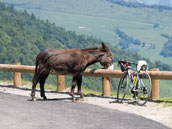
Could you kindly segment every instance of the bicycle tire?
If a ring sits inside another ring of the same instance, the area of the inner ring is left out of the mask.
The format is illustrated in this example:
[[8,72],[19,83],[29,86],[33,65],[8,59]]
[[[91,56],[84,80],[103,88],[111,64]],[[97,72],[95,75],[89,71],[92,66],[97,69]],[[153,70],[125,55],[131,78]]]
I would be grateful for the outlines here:
[[[121,102],[122,104],[123,99],[124,100],[126,93],[126,92],[128,89],[128,77],[127,72],[124,72],[121,77],[118,87],[117,94],[117,102]],[[120,96],[122,95],[121,101],[120,100]]]
[[137,105],[142,106],[147,103],[148,100],[150,96],[151,90],[151,79],[148,73],[142,73],[140,74],[139,75],[139,80],[135,90],[136,90],[135,93],[135,98]]

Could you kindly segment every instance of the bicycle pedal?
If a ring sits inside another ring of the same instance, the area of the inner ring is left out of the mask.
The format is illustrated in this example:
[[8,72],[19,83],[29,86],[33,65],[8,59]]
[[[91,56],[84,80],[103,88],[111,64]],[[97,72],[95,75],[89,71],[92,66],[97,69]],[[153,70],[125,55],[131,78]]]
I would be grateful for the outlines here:
[[146,94],[148,93],[145,87],[143,87],[143,93]]
[[143,91],[144,95],[145,94],[149,93],[147,91]]

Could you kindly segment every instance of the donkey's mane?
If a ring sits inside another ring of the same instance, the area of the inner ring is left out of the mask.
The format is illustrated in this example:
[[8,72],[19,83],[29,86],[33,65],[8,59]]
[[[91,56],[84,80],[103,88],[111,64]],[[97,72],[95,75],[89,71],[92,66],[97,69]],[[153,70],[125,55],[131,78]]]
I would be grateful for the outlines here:
[[91,48],[90,48],[80,49],[84,51],[96,50],[99,48],[97,47],[93,47]]

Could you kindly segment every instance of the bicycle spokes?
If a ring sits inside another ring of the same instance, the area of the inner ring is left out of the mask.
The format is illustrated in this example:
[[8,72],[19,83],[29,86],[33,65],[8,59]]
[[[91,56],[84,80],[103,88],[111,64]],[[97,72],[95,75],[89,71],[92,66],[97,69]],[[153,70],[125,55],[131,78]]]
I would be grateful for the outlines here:
[[138,95],[135,96],[136,102],[137,104],[141,106],[145,104],[149,98],[150,97],[151,85],[151,81],[149,75],[146,73],[142,73],[144,74],[141,74],[139,83],[138,84],[136,91]]

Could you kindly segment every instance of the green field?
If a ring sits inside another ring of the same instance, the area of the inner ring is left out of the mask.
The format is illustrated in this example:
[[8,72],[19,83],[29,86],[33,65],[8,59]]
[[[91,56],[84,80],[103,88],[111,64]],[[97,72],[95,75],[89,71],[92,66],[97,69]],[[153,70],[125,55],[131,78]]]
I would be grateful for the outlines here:
[[170,32],[169,28],[165,28],[161,27],[155,29],[153,28],[153,24],[143,24],[132,22],[131,22],[120,20],[105,18],[90,16],[72,14],[56,12],[29,9],[28,12],[33,13],[41,19],[48,19],[49,21],[54,22],[57,26],[61,26],[65,28],[67,30],[73,30],[79,34],[93,35],[94,36],[102,39],[105,41],[109,42],[114,45],[115,45],[119,42],[119,38],[116,34],[115,32],[116,28],[119,28],[127,34],[127,35],[132,36],[136,39],[140,39],[143,42],[156,44],[156,49],[152,49],[142,48],[139,46],[134,46],[134,48],[138,49],[140,54],[144,57],[150,58],[152,61],[156,60],[160,60],[168,64],[172,64],[172,58],[165,58],[159,55],[159,54],[162,49],[163,45],[167,40],[167,39],[159,35],[162,33],[166,33],[169,34]]
[[[22,10],[26,10],[30,13],[34,13],[37,17],[37,18],[46,20],[47,18],[51,22],[57,24],[55,25],[63,27],[67,30],[71,30],[76,32],[79,34],[92,35],[105,41],[109,42],[114,45],[118,44],[120,38],[116,35],[115,30],[118,28],[123,31],[129,36],[131,36],[135,39],[139,39],[143,42],[155,44],[157,48],[151,49],[143,48],[139,46],[129,46],[136,49],[137,49],[139,54],[140,54],[144,57],[150,58],[152,61],[159,60],[170,65],[172,64],[172,58],[165,58],[159,55],[159,54],[162,49],[163,45],[168,39],[164,38],[159,34],[167,34],[172,35],[172,11],[165,11],[165,10],[161,12],[155,9],[141,8],[132,8],[124,7],[110,3],[104,0],[84,0],[80,1],[74,0],[70,1],[64,0],[66,1],[52,1],[46,2],[48,1],[41,2],[38,0],[36,2],[32,0],[27,1],[25,0],[21,1],[17,0],[0,0],[0,1],[4,1],[8,3],[13,3],[17,9]],[[155,23],[159,24],[158,28],[153,27]]]

